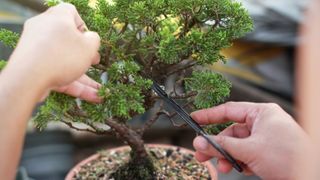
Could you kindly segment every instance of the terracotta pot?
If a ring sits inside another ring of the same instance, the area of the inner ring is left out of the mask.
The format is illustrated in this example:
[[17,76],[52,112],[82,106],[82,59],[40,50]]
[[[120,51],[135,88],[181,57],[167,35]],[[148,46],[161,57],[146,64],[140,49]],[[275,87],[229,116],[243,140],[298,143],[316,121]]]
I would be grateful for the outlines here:
[[[75,175],[77,173],[78,173],[81,167],[82,166],[99,157],[99,154],[95,154],[91,156],[77,164],[75,167],[70,170],[65,179],[67,180],[71,180]],[[217,174],[216,170],[213,165],[213,164],[208,161],[204,163],[203,163],[207,168],[212,180],[216,180],[217,178]],[[154,147],[173,148],[178,148],[178,146],[169,145],[161,144],[146,144],[147,147]],[[185,152],[185,153],[194,155],[195,152],[191,150],[185,148],[179,147],[180,148],[180,152]],[[120,147],[119,147],[111,149],[109,150],[118,151],[122,151],[130,147],[128,146],[122,146]]]

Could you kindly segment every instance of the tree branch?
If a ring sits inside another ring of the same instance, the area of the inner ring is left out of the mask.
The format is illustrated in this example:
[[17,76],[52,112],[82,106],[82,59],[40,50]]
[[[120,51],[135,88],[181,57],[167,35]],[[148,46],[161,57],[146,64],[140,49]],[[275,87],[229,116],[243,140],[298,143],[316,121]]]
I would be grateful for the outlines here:
[[128,26],[128,22],[125,22],[125,24],[122,28],[118,35],[123,34],[126,30]]
[[[183,62],[183,61],[178,64],[177,65],[172,67],[167,74],[167,76],[169,76],[173,74],[181,71],[184,70],[188,69],[198,64],[197,63],[197,62],[192,60],[188,60],[190,61],[187,64],[183,65]],[[178,66],[181,66],[182,65],[184,66],[180,67]]]
[[[158,114],[162,115],[162,114],[166,115],[173,125],[173,126],[178,127],[185,127],[188,125],[185,123],[179,124],[175,123],[173,119],[177,114],[177,112],[175,112],[169,113],[168,111],[164,110],[160,111]],[[193,101],[190,101],[188,102],[181,107],[185,108],[190,105]]]
[[62,120],[62,122],[69,126],[69,127],[78,131],[85,131],[93,133],[99,135],[114,135],[114,131],[113,133],[110,129],[110,131],[104,130],[95,126],[92,122],[89,122],[87,114],[80,110],[78,106],[73,107],[77,110],[71,111],[71,110],[65,113],[65,114],[71,118],[74,116],[77,116],[86,119],[86,121],[87,122],[83,123],[91,127],[92,129],[87,128],[83,129],[79,128],[74,126],[72,122],[68,121]]
[[93,128],[93,129],[87,128],[81,129],[83,128],[79,128],[75,126],[74,126],[72,122],[64,121],[66,120],[61,120],[61,122],[62,122],[68,126],[72,129],[79,131],[85,132],[89,132],[97,135],[103,135],[110,134],[111,136],[112,132],[113,131],[105,131],[100,129],[98,130],[94,128],[94,127],[90,125],[91,128]]
[[221,21],[219,16],[217,12],[215,12],[216,20],[215,18],[215,23],[212,27],[212,31],[213,30],[219,25],[220,25],[220,21]]
[[171,96],[172,99],[185,99],[196,96],[197,94],[197,92],[195,91],[190,91],[192,92],[182,94],[178,94],[174,96]]
[[93,67],[102,71],[106,71],[108,69],[106,67],[100,64],[96,64],[98,65],[93,65]]
[[172,118],[176,115],[178,114],[176,112],[171,114],[167,111],[164,110],[159,113],[162,114],[166,115],[171,122],[173,126],[178,127],[185,127],[189,124],[184,123],[180,124],[177,124]]
[[148,121],[147,119],[147,121],[142,128],[138,129],[138,133],[141,134],[141,137],[145,131],[151,128],[152,125],[157,121],[161,114],[162,108],[163,110],[164,103],[165,102],[161,101],[158,109]]
[[112,51],[111,47],[107,46],[105,52],[105,57],[104,62],[107,68],[108,67],[110,66],[110,56]]
[[[188,102],[181,107],[185,108],[192,104],[193,102],[194,101],[190,101]],[[173,113],[169,114],[171,116],[168,116],[172,118],[177,115],[177,112],[171,112]]]

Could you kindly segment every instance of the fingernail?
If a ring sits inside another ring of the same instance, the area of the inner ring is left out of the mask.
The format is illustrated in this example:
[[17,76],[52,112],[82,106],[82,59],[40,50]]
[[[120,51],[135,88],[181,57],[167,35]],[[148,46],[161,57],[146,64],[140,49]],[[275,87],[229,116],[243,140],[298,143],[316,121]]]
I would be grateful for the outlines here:
[[197,113],[196,112],[192,112],[190,115],[195,121],[197,119],[196,116]]
[[96,89],[100,89],[102,86],[100,83],[96,83]]
[[207,149],[208,147],[208,143],[203,137],[199,136],[195,139],[195,147],[196,149],[201,151],[201,150],[203,151]]
[[103,99],[101,97],[97,96],[96,96],[94,101],[96,102],[94,103],[102,103],[103,101]]

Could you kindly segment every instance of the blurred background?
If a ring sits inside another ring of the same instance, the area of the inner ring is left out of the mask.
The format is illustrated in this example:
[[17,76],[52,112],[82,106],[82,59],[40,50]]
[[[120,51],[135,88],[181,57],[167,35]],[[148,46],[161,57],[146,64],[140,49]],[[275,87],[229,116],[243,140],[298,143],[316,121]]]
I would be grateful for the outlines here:
[[[296,47],[299,42],[298,32],[299,26],[303,21],[304,18],[303,13],[309,0],[270,0],[266,1],[262,0],[240,0],[248,10],[254,21],[255,26],[254,31],[243,38],[234,43],[233,47],[226,49],[222,52],[228,59],[226,64],[217,64],[211,67],[213,69],[226,75],[233,85],[230,98],[227,100],[238,101],[265,102],[276,102],[292,115],[295,116],[295,83],[294,74],[296,60],[295,55]],[[122,143],[111,137],[100,137],[85,133],[81,133],[73,131],[61,124],[50,124],[49,128],[40,133],[35,130],[30,121],[30,126],[27,134],[22,158],[19,178],[26,177],[26,171],[31,179],[42,180],[56,180],[63,179],[67,172],[75,164],[86,157],[94,153],[98,150],[121,145]],[[47,9],[45,8],[43,0],[0,0],[0,28],[6,28],[17,32],[21,32],[25,20]],[[187,128],[174,128],[168,120],[164,119],[158,121],[149,132],[145,133],[145,141],[148,143],[162,143],[178,145],[192,149],[192,141],[195,135],[191,129]],[[244,177],[236,172],[232,172],[232,174],[226,175],[219,174],[220,179],[224,180],[233,179],[259,179],[256,177]],[[0,59],[8,59],[13,49],[5,48],[0,42]],[[148,114],[144,116],[136,119],[132,123],[137,126],[147,118]]]

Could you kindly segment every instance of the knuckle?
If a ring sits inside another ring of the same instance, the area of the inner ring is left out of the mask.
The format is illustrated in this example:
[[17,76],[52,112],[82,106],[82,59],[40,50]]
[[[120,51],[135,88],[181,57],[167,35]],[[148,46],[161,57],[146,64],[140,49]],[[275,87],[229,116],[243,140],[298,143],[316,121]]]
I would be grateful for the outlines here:
[[34,22],[36,17],[32,17],[34,18],[31,18],[25,21],[24,26],[27,27],[31,26]]
[[265,104],[265,107],[270,110],[278,111],[282,109],[278,104],[274,103],[269,103]]
[[91,33],[95,36],[96,40],[100,42],[101,39],[98,33],[97,32],[93,32]]
[[235,104],[237,102],[231,101],[230,101],[226,103],[225,102],[225,106],[231,106]]
[[62,6],[70,10],[75,11],[76,11],[76,7],[72,4],[68,3],[61,3],[61,7]]
[[252,108],[254,109],[250,110],[247,116],[247,119],[251,121],[251,122],[257,119],[261,113],[261,109],[259,108]]
[[47,10],[47,13],[51,13],[59,15],[63,14],[62,13],[66,14],[70,13],[68,14],[72,14],[77,11],[75,6],[69,3],[60,3],[59,5],[52,7]]
[[226,137],[224,136],[217,136],[217,139],[216,140],[219,145],[223,148],[225,148]]
[[64,32],[64,33],[69,32],[69,31],[72,26],[72,24],[66,20],[64,19],[58,18],[56,19],[50,19],[50,31],[53,32],[61,33]]
[[69,3],[62,3],[58,6],[56,7],[61,9],[60,10],[66,13],[76,14],[74,13],[77,12],[76,7],[73,5]]

